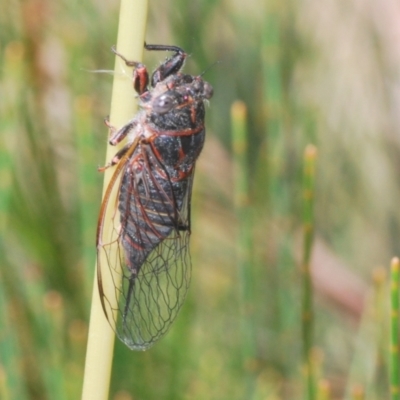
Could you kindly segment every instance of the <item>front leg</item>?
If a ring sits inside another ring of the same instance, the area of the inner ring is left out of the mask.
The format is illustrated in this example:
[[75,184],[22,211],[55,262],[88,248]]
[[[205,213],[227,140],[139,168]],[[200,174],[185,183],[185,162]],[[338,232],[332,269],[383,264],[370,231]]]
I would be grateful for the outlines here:
[[102,167],[98,167],[98,171],[100,172],[104,172],[107,169],[117,164],[127,152],[131,146],[131,143],[127,143],[115,154],[109,163]]
[[126,65],[130,67],[134,67],[135,69],[133,73],[133,85],[136,92],[140,95],[148,91],[148,87],[149,77],[146,67],[142,63],[128,60],[113,47],[112,46],[112,51],[124,61]]
[[145,49],[153,51],[171,51],[176,52],[171,57],[167,59],[156,69],[152,75],[151,82],[151,86],[154,87],[160,82],[164,80],[168,77],[178,73],[182,68],[186,59],[187,55],[180,47],[176,46],[163,45],[145,44]]
[[104,121],[105,124],[110,130],[111,135],[110,136],[109,144],[114,146],[121,142],[127,135],[130,132],[134,129],[135,129],[138,123],[136,119],[134,119],[130,121],[125,125],[119,129],[118,130],[115,126],[111,125],[108,118],[107,117]]

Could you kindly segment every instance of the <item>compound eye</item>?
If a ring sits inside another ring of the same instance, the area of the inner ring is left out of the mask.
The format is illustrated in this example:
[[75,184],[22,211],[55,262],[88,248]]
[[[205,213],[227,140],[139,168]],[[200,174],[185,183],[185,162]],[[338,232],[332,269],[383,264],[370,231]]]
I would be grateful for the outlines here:
[[160,114],[164,114],[170,111],[174,106],[174,100],[175,100],[174,96],[173,96],[169,94],[163,94],[155,99],[154,98],[153,107],[153,112],[159,113]]
[[209,99],[213,96],[213,88],[208,82],[204,82],[203,90],[203,94],[204,98]]

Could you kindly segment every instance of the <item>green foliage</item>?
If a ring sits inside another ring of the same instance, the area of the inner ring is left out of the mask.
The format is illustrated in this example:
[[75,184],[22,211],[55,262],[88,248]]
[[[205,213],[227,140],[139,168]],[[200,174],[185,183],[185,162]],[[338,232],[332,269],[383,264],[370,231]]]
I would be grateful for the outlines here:
[[[201,0],[174,1],[152,1],[146,42],[181,45],[191,55],[185,67],[192,74],[204,72],[216,91],[207,110],[207,143],[197,166],[192,208],[192,242],[193,278],[189,296],[178,318],[167,336],[147,353],[133,353],[120,343],[116,344],[110,399],[289,399],[310,398],[305,395],[304,347],[314,377],[311,398],[389,399],[389,364],[398,368],[390,351],[390,332],[399,332],[389,325],[389,291],[385,279],[370,281],[371,272],[400,252],[399,165],[400,154],[397,81],[399,55],[390,33],[396,26],[383,5],[380,12],[345,0],[325,2],[263,1],[234,2]],[[82,383],[87,325],[94,270],[97,213],[100,205],[102,176],[96,170],[103,163],[107,133],[102,121],[109,112],[111,77],[94,71],[111,69],[114,63],[110,49],[117,37],[118,3],[91,1],[79,2],[32,0],[25,1],[9,0],[1,11],[0,135],[0,399],[79,399]],[[303,178],[303,151],[310,142],[318,147],[312,210],[303,205],[302,194],[309,182]],[[231,125],[230,109],[238,99],[248,112]],[[315,286],[312,294],[308,280],[301,284],[303,263],[309,263]],[[311,248],[311,258],[303,254],[304,224],[313,224],[304,252]],[[150,70],[158,65],[160,54],[144,54]],[[244,140],[243,148],[232,146],[232,131]],[[301,325],[306,309],[313,311],[310,326]],[[399,382],[392,376],[393,387]],[[371,285],[373,296],[367,297]]]

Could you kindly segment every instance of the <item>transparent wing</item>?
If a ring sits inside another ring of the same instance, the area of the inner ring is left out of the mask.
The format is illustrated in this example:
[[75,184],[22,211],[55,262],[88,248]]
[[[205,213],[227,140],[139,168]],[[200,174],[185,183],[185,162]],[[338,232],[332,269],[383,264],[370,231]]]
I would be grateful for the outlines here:
[[[105,314],[121,340],[131,349],[144,350],[150,347],[165,334],[174,320],[186,296],[190,281],[191,271],[191,262],[189,252],[190,220],[190,204],[193,175],[193,171],[183,179],[175,180],[169,177],[173,174],[158,163],[154,163],[155,158],[149,149],[136,144],[118,165],[104,198],[99,220],[97,241],[98,257],[98,282],[100,296]],[[111,220],[111,226],[107,228],[106,220]]]

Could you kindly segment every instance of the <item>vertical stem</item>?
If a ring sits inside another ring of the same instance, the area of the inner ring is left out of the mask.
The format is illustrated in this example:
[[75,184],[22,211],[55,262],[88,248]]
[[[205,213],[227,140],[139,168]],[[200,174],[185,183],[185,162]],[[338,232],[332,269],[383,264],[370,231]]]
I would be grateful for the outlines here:
[[[298,321],[293,318],[293,307],[295,299],[289,277],[293,274],[292,237],[287,225],[291,217],[291,209],[290,180],[287,175],[289,168],[287,149],[287,138],[289,131],[285,126],[288,121],[285,115],[286,104],[284,82],[284,67],[282,53],[282,28],[284,21],[284,15],[285,3],[278,0],[268,0],[266,4],[266,11],[262,41],[263,86],[264,111],[266,119],[266,154],[267,158],[265,168],[261,171],[263,179],[267,178],[267,184],[259,185],[266,188],[267,208],[269,220],[269,229],[274,232],[268,236],[271,248],[275,248],[274,265],[270,270],[269,275],[274,284],[273,291],[270,296],[273,300],[271,305],[276,305],[277,309],[273,314],[273,324],[279,333],[279,347],[288,346],[284,338],[289,337]],[[293,361],[289,354],[276,351],[276,355],[287,371],[293,370]],[[269,350],[275,352],[276,348]]]
[[[18,130],[18,126],[13,126],[13,122],[16,118],[13,114],[17,108],[16,104],[11,104],[3,99],[14,98],[5,91],[2,96],[3,100],[2,108],[4,108],[0,124],[0,128],[2,132],[0,136],[0,320],[2,324],[0,344],[0,398],[6,400],[13,398],[26,398],[23,388],[23,381],[20,370],[17,366],[20,358],[20,350],[17,339],[12,329],[12,324],[10,316],[9,297],[9,293],[5,276],[6,266],[5,255],[7,231],[8,217],[10,206],[10,199],[12,184],[12,170],[15,168],[12,161],[12,153],[5,138],[13,137],[12,133]],[[18,42],[12,42],[6,46],[4,50],[2,74],[3,82],[14,83],[20,82],[21,78],[20,73],[20,65],[22,64],[23,48],[22,44]]]
[[[375,343],[376,341],[375,362],[373,376],[374,392],[377,397],[385,397],[388,391],[387,382],[387,376],[389,372],[387,360],[387,355],[388,345],[387,340],[390,333],[387,331],[390,329],[387,323],[387,273],[386,269],[382,267],[378,267],[373,270],[372,278],[373,280],[373,306],[374,310],[373,317],[373,322],[376,332]],[[373,388],[368,387],[369,394]]]
[[396,257],[392,259],[391,266],[391,335],[390,358],[390,368],[391,390],[391,400],[400,400],[400,388],[399,375],[400,371],[399,366],[399,310],[400,306],[399,301],[399,273],[400,263],[399,258]]
[[304,208],[303,209],[303,224],[304,236],[302,265],[303,281],[302,321],[303,355],[307,393],[307,399],[311,400],[315,400],[315,388],[312,353],[311,355],[313,340],[313,292],[311,275],[310,270],[310,262],[314,228],[313,221],[313,214],[314,198],[316,149],[313,145],[308,145],[305,151],[304,158],[303,193]]
[[[244,365],[247,370],[251,367],[256,355],[252,303],[252,278],[250,258],[252,245],[251,234],[251,220],[249,204],[249,187],[246,156],[247,152],[246,105],[240,101],[236,101],[231,108],[233,153],[234,159],[234,198],[235,208],[238,226],[237,243],[237,256],[238,276],[240,288],[241,321],[242,325],[242,352]],[[251,397],[249,392],[252,391],[252,380],[250,374],[247,374],[247,398]]]
[[[4,49],[3,55],[2,78],[3,82],[8,82],[2,90],[2,117],[0,123],[0,129],[2,133],[0,137],[0,251],[3,251],[3,240],[6,236],[8,215],[10,206],[10,200],[12,185],[12,172],[16,167],[13,161],[13,152],[15,132],[19,131],[20,127],[16,121],[19,121],[16,114],[19,106],[18,99],[19,99],[20,83],[23,79],[22,67],[24,50],[22,43],[13,41],[9,43]],[[15,93],[9,93],[6,86],[10,86]]]
[[64,400],[68,400],[67,381],[65,364],[65,344],[63,335],[65,327],[63,299],[59,293],[55,291],[50,291],[45,294],[42,301],[44,307],[45,315],[42,321],[49,337],[53,338],[51,345],[47,346],[45,354],[41,355],[40,360],[46,382],[47,389],[49,398]]
[[282,176],[284,169],[283,110],[284,106],[283,95],[280,49],[281,43],[280,33],[281,15],[279,1],[273,0],[268,2],[262,45],[263,74],[264,82],[264,100],[267,119],[266,123],[268,154],[268,164],[269,194],[272,207],[274,207],[274,213],[278,215],[284,215],[287,211],[287,203],[286,188],[282,180]]
[[[82,396],[82,400],[94,399],[99,400],[107,400],[108,396],[112,363],[114,340],[115,336],[108,323],[103,313],[97,288],[97,281],[95,277],[94,282],[87,351]],[[143,51],[148,4],[147,0],[121,0],[117,46],[117,50],[128,59],[141,62]],[[129,76],[120,72],[128,69],[120,58],[116,57],[115,71],[111,103],[110,121],[113,126],[120,126],[131,118],[135,110],[135,98]],[[103,194],[104,194],[113,171],[109,169],[105,172]],[[106,162],[116,153],[115,147],[108,146]],[[102,282],[106,289],[115,285],[110,279]],[[111,230],[110,221],[105,221],[104,231]],[[111,308],[116,308],[116,304],[111,304]]]

